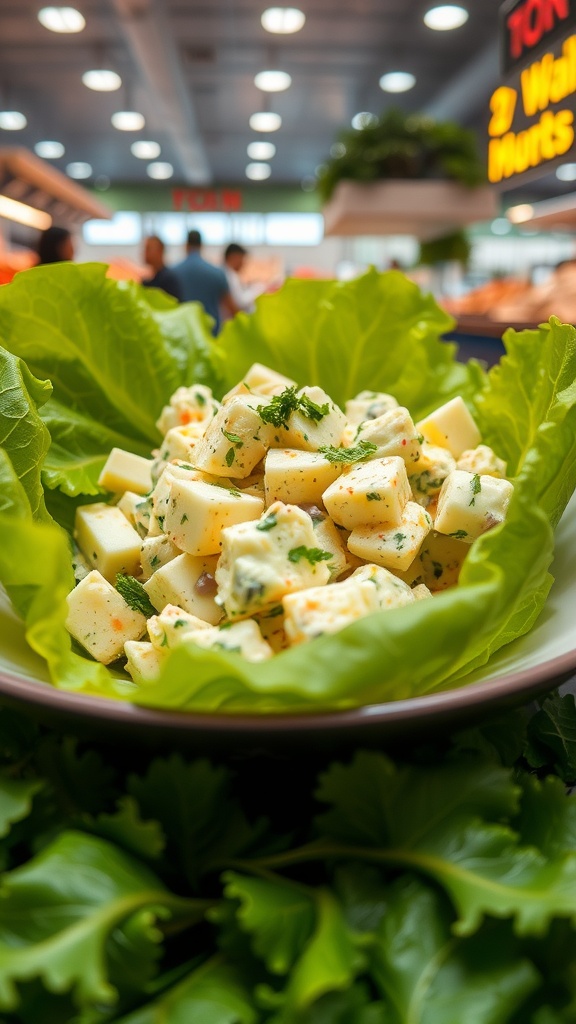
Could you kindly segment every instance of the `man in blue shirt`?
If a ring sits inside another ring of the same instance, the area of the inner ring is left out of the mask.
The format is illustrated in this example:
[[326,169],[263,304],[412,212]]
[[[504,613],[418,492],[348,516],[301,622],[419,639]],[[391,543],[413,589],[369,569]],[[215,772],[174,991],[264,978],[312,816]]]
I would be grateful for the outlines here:
[[230,295],[228,282],[224,271],[204,260],[201,254],[202,239],[199,231],[193,230],[188,233],[187,244],[187,256],[183,261],[172,268],[180,286],[182,301],[199,301],[206,311],[215,321],[212,333],[217,334],[220,328],[220,309],[221,305],[231,316],[237,312],[237,308]]

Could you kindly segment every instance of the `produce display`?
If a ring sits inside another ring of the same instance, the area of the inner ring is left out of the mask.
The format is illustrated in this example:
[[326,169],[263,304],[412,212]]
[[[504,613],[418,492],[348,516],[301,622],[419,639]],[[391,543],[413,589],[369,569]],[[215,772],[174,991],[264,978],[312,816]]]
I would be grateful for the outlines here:
[[[27,641],[45,660],[55,686],[158,707],[233,713],[342,708],[404,698],[459,684],[502,646],[531,629],[552,584],[553,531],[576,484],[576,331],[554,319],[534,332],[506,333],[507,356],[487,375],[478,363],[458,364],[454,347],[439,340],[452,321],[432,300],[398,272],[370,273],[352,282],[294,281],[259,302],[256,314],[234,318],[216,342],[199,307],[105,277],[105,267],[57,265],[28,271],[0,290],[0,495],[0,577],[26,627]],[[126,644],[132,679],[116,664]],[[3,616],[0,632],[13,633],[12,620]],[[83,557],[70,555],[74,538]]]

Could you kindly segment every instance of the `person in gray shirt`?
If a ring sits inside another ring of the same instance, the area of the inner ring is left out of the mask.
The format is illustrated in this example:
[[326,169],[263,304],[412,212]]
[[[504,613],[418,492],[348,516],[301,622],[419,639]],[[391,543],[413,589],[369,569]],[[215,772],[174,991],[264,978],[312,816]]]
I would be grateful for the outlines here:
[[193,230],[188,233],[187,244],[187,256],[183,261],[171,268],[179,283],[182,301],[199,301],[215,322],[212,333],[217,334],[220,328],[220,307],[223,307],[232,317],[238,310],[230,294],[228,282],[224,271],[208,262],[201,256],[202,238],[199,231]]

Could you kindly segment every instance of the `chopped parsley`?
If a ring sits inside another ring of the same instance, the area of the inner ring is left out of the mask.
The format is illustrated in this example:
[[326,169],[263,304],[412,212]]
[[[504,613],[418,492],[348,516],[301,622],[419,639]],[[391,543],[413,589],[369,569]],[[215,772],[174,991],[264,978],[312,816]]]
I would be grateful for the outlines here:
[[439,579],[443,574],[443,568],[442,564],[432,560],[433,574],[435,579]]
[[382,499],[381,495],[376,492],[368,492],[366,495],[367,500],[370,501],[381,501]]
[[471,481],[470,485],[472,493],[472,497],[469,503],[469,506],[475,506],[475,501],[476,495],[480,493],[482,488],[481,485],[480,477],[478,474],[474,474]]
[[272,400],[268,405],[259,407],[258,412],[261,419],[264,423],[269,423],[275,427],[289,428],[289,416],[298,410],[308,419],[318,422],[329,413],[329,404],[318,405],[305,395],[299,395],[296,386],[288,386],[280,395],[274,396]]
[[180,525],[182,525],[186,522],[187,522],[189,517],[188,516],[186,513],[184,513],[181,518],[180,523]]
[[406,535],[400,532],[394,533],[394,539],[396,542],[396,548],[398,551],[402,550],[404,546],[404,542],[406,539]]
[[128,606],[134,611],[140,612],[148,618],[157,613],[151,602],[146,591],[140,582],[130,576],[118,572],[116,579],[116,588]]
[[373,443],[361,440],[355,445],[348,448],[344,447],[322,446],[317,450],[330,462],[337,463],[349,464],[361,461],[368,458],[377,450],[377,446]]
[[240,436],[236,434],[227,431],[222,428],[221,432],[226,439],[238,447],[242,447],[244,442]]
[[456,539],[465,539],[468,535],[468,531],[460,529],[447,535]]
[[150,568],[154,568],[158,566],[160,562],[160,558],[158,554],[155,554],[150,560]]
[[297,563],[303,558],[307,560],[311,565],[325,561],[329,561],[332,557],[332,553],[316,548],[309,548],[303,545],[288,551],[288,560],[293,563]]
[[187,625],[187,621],[183,619],[178,619],[174,621],[173,626],[175,628],[179,628],[184,626]]
[[232,487],[216,482],[210,481],[210,485],[213,486],[218,487],[227,491],[232,495],[238,498],[242,496],[241,491],[237,488]]
[[198,405],[202,407],[206,405],[206,399],[202,393],[198,392],[194,392],[194,396],[198,404]]
[[257,524],[256,529],[262,532],[266,532],[274,528],[277,524],[277,518],[276,514],[272,513],[261,522]]
[[235,457],[235,450],[232,446],[227,452],[225,456],[225,460],[227,467],[231,467],[234,461]]
[[274,607],[261,617],[265,618],[273,618],[283,615],[284,610],[282,605],[278,605]]

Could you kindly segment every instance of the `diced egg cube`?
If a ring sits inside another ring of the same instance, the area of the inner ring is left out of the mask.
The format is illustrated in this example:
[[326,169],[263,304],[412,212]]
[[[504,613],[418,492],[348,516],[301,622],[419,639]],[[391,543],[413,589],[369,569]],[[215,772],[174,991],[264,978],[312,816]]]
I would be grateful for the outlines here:
[[222,530],[222,553],[217,566],[218,601],[224,608],[228,618],[246,617],[270,605],[278,604],[285,594],[308,587],[326,584],[330,577],[326,554],[317,548],[315,535],[310,517],[298,507],[277,502],[271,506],[259,522],[242,523]]
[[202,630],[209,630],[213,628],[211,624],[200,618],[175,605],[167,604],[159,614],[148,619],[147,628],[151,643],[157,650],[164,651],[179,645],[185,637]]
[[355,443],[362,441],[375,445],[376,449],[370,458],[379,459],[394,456],[401,457],[411,472],[420,458],[421,440],[408,410],[402,407],[392,409],[375,419],[364,421],[357,430]]
[[411,588],[389,570],[375,564],[366,564],[355,570],[345,583],[361,580],[369,583],[376,589],[380,609],[390,609],[403,606],[412,603],[415,599]]
[[223,403],[227,403],[232,398],[239,394],[248,394],[255,393],[273,396],[279,394],[288,387],[295,386],[296,382],[264,365],[259,363],[254,363],[246,372],[241,382],[227,392],[223,399]]
[[320,502],[323,492],[340,475],[341,466],[331,462],[320,453],[293,449],[270,449],[266,455],[264,478],[267,505],[277,501],[289,502],[293,504]]
[[439,494],[437,511],[434,523],[435,529],[439,532],[470,543],[487,531],[504,521],[513,491],[513,486],[509,481],[490,476],[474,474],[461,470],[455,470],[446,479]]
[[353,582],[352,577],[348,580],[325,587],[313,587],[303,591],[285,596],[282,601],[285,612],[285,631],[290,644],[294,645],[308,641],[320,636],[337,632],[349,624],[374,612],[381,610],[377,590],[369,580],[357,580]]
[[305,407],[290,414],[287,421],[288,425],[277,428],[272,437],[271,447],[289,448],[315,451],[324,446],[338,446],[347,421],[344,414],[325,391],[318,386],[301,388],[297,393],[299,397],[312,403],[321,413]]
[[[163,530],[166,511],[170,501],[170,488],[173,481],[177,479],[186,480],[206,479],[206,475],[191,464],[185,461],[168,463],[161,474],[151,496],[152,513],[158,523],[154,529],[154,519],[148,521],[151,535],[155,535]],[[212,482],[217,478],[211,477]]]
[[92,570],[67,597],[68,611],[66,627],[72,636],[98,661],[104,664],[110,664],[122,655],[126,641],[139,639],[144,633],[146,626],[146,618],[142,613],[132,610],[119,593],[97,570]]
[[352,399],[346,402],[345,407],[346,416],[350,424],[359,424],[366,420],[373,420],[398,407],[398,401],[390,394],[363,390]]
[[160,457],[164,462],[169,463],[176,459],[189,463],[193,462],[194,453],[197,442],[201,434],[198,433],[199,428],[196,426],[183,426],[171,428],[164,437],[160,451]]
[[163,530],[177,547],[191,555],[204,556],[218,553],[222,545],[222,530],[233,525],[258,519],[264,508],[264,502],[259,498],[236,489],[220,486],[200,480],[173,479],[170,485],[169,498],[163,522]]
[[168,405],[164,407],[157,423],[158,428],[164,436],[173,427],[193,425],[199,427],[202,433],[219,408],[219,403],[214,399],[211,389],[203,385],[194,385],[190,387],[179,387],[171,397]]
[[126,670],[131,676],[135,683],[143,684],[154,682],[159,675],[163,664],[166,658],[166,654],[158,650],[150,643],[146,641],[127,641],[124,646],[124,651],[126,658]]
[[157,536],[143,538],[141,549],[141,577],[145,580],[149,579],[153,573],[173,559],[178,556],[181,552],[170,540],[167,536],[161,534]]
[[210,424],[204,436],[199,440],[194,453],[194,461],[196,466],[207,473],[226,476],[233,479],[247,477],[263,458],[270,443],[270,425],[262,421],[258,410],[271,400],[265,396],[251,395],[237,395],[222,407]]
[[151,602],[158,611],[162,611],[167,605],[175,605],[213,625],[219,622],[222,616],[221,608],[214,602],[217,590],[214,576],[217,562],[216,557],[202,558],[181,554],[156,570],[144,586]]
[[417,554],[424,539],[432,527],[432,519],[426,510],[416,503],[409,501],[405,507],[399,524],[392,526],[358,526],[352,531],[348,540],[348,546],[352,553],[368,561],[392,570],[397,569],[401,571],[407,570]]
[[119,508],[99,502],[76,508],[74,536],[80,549],[90,564],[99,570],[107,580],[114,582],[118,573],[136,576],[140,573],[140,537]]
[[225,622],[222,626],[194,632],[186,637],[199,646],[206,649],[221,650],[242,655],[247,661],[258,662],[269,659],[275,653],[270,645],[264,640],[257,623],[252,619],[229,624]]
[[475,422],[462,398],[457,396],[431,413],[417,424],[417,428],[427,441],[434,445],[447,448],[457,460],[466,449],[474,448],[481,443],[481,435]]
[[345,472],[327,488],[323,495],[323,502],[329,514],[335,522],[351,530],[360,525],[379,525],[386,523],[393,525],[400,522],[404,508],[411,495],[405,464],[402,458],[395,456],[382,459],[375,459],[354,466]]
[[499,458],[489,446],[479,444],[476,448],[467,450],[462,453],[457,461],[456,468],[475,474],[492,476],[500,478],[506,478],[507,465],[505,461]]
[[152,461],[119,448],[112,448],[107,460],[98,479],[98,485],[109,491],[117,493],[129,490],[144,495],[152,489],[152,479],[151,475]]
[[453,457],[447,449],[424,442],[421,447],[421,453],[419,461],[409,474],[409,481],[414,500],[424,507],[428,507],[435,496],[438,495],[445,479],[456,467],[456,463]]

